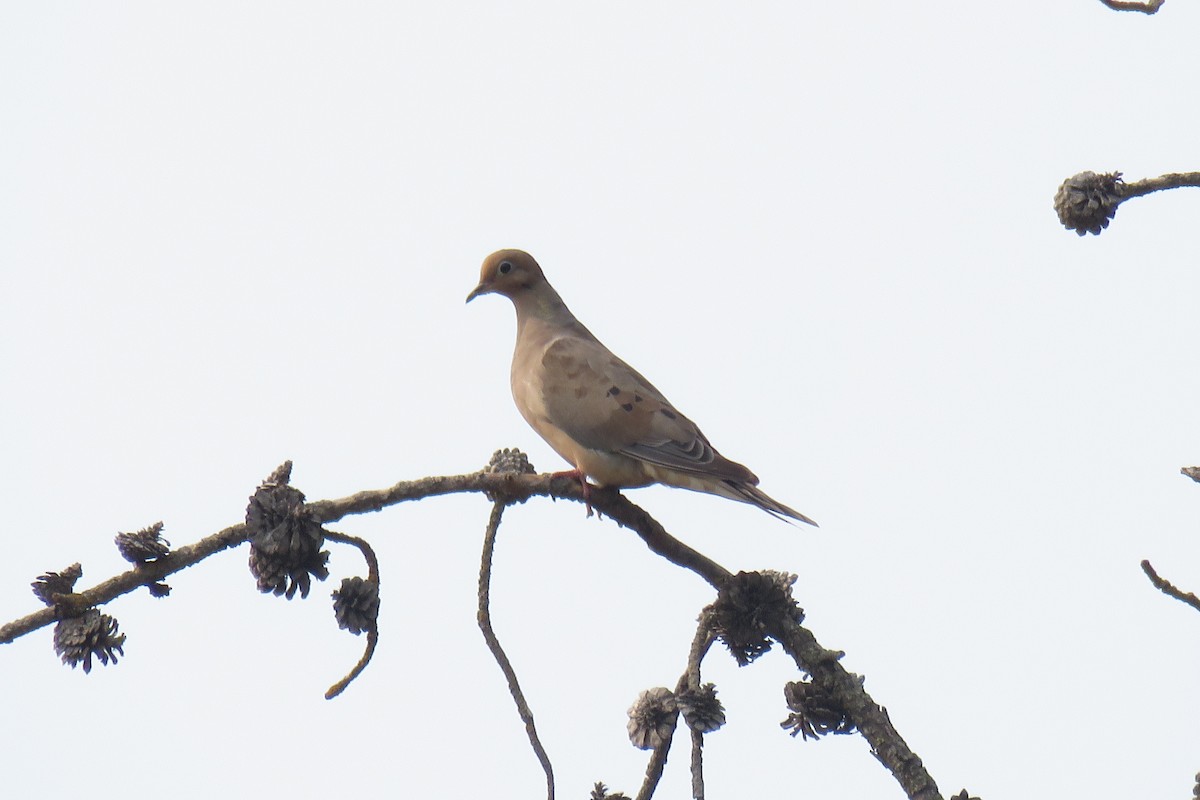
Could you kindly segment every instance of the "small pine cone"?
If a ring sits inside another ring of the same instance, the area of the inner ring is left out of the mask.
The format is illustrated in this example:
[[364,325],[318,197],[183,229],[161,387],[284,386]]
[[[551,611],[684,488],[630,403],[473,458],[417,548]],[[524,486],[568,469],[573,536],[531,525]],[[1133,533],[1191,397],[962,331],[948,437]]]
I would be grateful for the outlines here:
[[965,788],[957,794],[951,797],[950,800],[981,800],[977,797],[974,797],[969,795],[968,791]]
[[722,588],[717,599],[711,607],[714,630],[741,666],[747,665],[772,648],[768,637],[786,622],[800,623],[803,619],[803,612],[792,598],[791,587],[797,576],[770,570],[758,572],[741,572],[729,579]]
[[154,583],[147,584],[147,588],[152,597],[161,598],[168,596],[172,588],[167,584],[163,582],[156,582]]
[[68,664],[73,668],[81,664],[85,673],[90,673],[93,655],[103,664],[116,663],[118,653],[123,655],[123,645],[127,636],[118,633],[118,624],[116,620],[94,608],[90,608],[81,615],[64,619],[57,623],[54,633],[54,647],[64,664]]
[[483,471],[487,473],[501,473],[508,472],[522,474],[534,474],[535,470],[525,453],[516,448],[504,448],[494,452],[488,464]]
[[803,739],[816,739],[829,733],[838,734],[850,734],[857,728],[836,699],[810,682],[791,682],[785,685],[785,698],[788,708],[793,712],[780,726],[789,730],[792,736],[801,735]]
[[1089,232],[1097,236],[1108,226],[1122,199],[1122,177],[1120,172],[1102,174],[1086,171],[1066,179],[1059,188],[1054,199],[1054,207],[1061,223],[1081,236]]
[[[260,591],[283,595],[291,600],[298,589],[302,597],[307,597],[311,587],[311,576],[323,581],[328,575],[327,564],[329,553],[320,549],[324,542],[323,529],[311,516],[304,504],[304,493],[283,483],[268,482],[261,485],[250,499],[246,516],[246,524],[250,534],[251,546],[249,564]],[[272,477],[280,474],[281,467]]]
[[132,563],[139,564],[156,560],[170,554],[170,542],[164,539],[161,534],[164,524],[160,521],[148,527],[133,533],[118,532],[114,540],[119,551],[123,558]]
[[55,605],[54,595],[63,594],[71,594],[75,583],[82,575],[82,569],[80,563],[75,563],[59,572],[48,572],[38,577],[31,585],[33,592],[37,598],[47,605]]
[[627,731],[632,744],[642,750],[658,748],[671,740],[678,716],[678,707],[673,694],[668,688],[656,687],[642,692],[628,711]]
[[594,786],[592,792],[590,793],[589,800],[629,800],[628,796],[620,792],[613,794],[609,793],[608,788],[603,782],[597,782]]
[[701,686],[684,690],[676,695],[676,703],[683,714],[685,722],[691,729],[701,733],[710,733],[723,726],[726,721],[725,711],[722,704],[717,698],[714,684],[708,683]]
[[375,631],[379,608],[378,583],[359,577],[343,578],[340,588],[332,593],[335,614],[339,627],[357,636],[364,631]]

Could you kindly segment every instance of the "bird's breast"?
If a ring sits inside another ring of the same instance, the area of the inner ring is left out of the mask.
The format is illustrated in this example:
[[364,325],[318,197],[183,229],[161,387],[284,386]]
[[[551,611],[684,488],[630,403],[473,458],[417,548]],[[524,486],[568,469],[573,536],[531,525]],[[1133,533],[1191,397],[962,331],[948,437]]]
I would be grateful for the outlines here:
[[[552,419],[547,409],[545,375],[541,360],[542,352],[524,352],[518,349],[514,356],[511,375],[511,389],[515,404],[525,420],[551,447],[573,467],[580,470],[600,486],[633,487],[644,486],[651,482],[642,462],[621,453],[599,450],[587,447],[576,440],[563,428],[562,424]],[[532,360],[527,364],[522,361],[527,358]]]

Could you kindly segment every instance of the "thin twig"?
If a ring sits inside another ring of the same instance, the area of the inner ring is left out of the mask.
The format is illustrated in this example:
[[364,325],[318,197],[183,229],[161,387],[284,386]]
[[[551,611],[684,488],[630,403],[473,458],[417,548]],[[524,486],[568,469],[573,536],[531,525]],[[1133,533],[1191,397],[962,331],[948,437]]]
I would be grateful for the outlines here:
[[521,719],[525,726],[530,743],[546,775],[548,800],[554,800],[555,788],[552,765],[537,733],[533,716],[521,689],[515,672],[492,627],[489,605],[490,581],[495,541],[505,506],[504,502],[499,500],[494,503],[485,534],[479,578],[477,620],[488,647],[504,674]]
[[1165,2],[1165,0],[1146,0],[1146,2],[1132,2],[1128,0],[1100,0],[1101,3],[1111,9],[1119,11],[1132,11],[1144,13],[1149,15],[1157,12]]
[[[702,660],[709,650],[715,638],[711,623],[711,613],[706,611],[701,614],[689,653],[687,668],[677,684],[676,692],[689,688],[696,689],[700,687],[701,674],[700,669]],[[689,726],[691,737],[691,754],[690,765],[693,800],[703,800],[705,793],[703,773],[703,733]]]
[[[325,694],[325,699],[332,699],[342,693],[348,686],[368,665],[377,646],[379,637],[378,626],[378,616],[368,628],[365,649],[360,659],[347,675],[328,689]],[[373,582],[378,592],[380,576],[378,559],[371,545],[361,538],[326,530],[323,535],[329,540],[352,545],[360,550],[368,567],[368,581]]]
[[1176,587],[1171,583],[1159,576],[1148,560],[1142,560],[1141,565],[1142,569],[1153,585],[1165,594],[1182,602],[1200,611],[1200,599],[1193,593],[1186,593]]
[[660,745],[654,748],[646,768],[646,773],[641,788],[636,796],[636,800],[650,800],[654,793],[662,777],[668,757],[674,733],[674,728]]
[[1188,187],[1200,187],[1200,172],[1189,172],[1187,173],[1168,173],[1157,177],[1149,178],[1127,183],[1118,183],[1121,200],[1145,195],[1154,192],[1168,189]]
[[[700,684],[700,664],[715,638],[709,622],[710,618],[707,612],[702,615],[689,652],[687,667],[677,683],[675,690],[676,695],[689,688],[698,688]],[[658,746],[654,748],[647,766],[643,783],[636,800],[650,800],[661,779],[667,761],[675,730]],[[694,800],[703,800],[704,794],[701,751],[703,735],[693,729],[691,738],[692,744],[691,761],[693,796]]]

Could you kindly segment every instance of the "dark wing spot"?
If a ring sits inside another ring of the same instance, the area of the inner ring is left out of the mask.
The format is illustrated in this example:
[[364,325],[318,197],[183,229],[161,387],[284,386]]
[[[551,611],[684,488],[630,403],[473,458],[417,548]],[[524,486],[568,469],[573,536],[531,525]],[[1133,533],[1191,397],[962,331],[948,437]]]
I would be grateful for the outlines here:
[[614,397],[618,395],[621,391],[618,387],[614,385],[608,390],[607,394]]
[[639,403],[643,401],[643,398],[635,393],[634,397],[634,401]]
[[626,403],[621,405],[621,408],[627,412],[631,412],[634,407],[632,403]]
[[667,408],[660,409],[661,413],[669,419],[673,420],[677,420],[677,415],[671,410]]

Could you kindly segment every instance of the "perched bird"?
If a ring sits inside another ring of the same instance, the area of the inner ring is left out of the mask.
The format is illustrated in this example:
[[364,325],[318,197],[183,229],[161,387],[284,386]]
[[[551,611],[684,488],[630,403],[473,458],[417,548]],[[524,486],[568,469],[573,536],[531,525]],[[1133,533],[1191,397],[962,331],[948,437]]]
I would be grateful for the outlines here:
[[657,483],[714,494],[754,505],[779,518],[788,518],[815,525],[814,521],[758,490],[758,478],[747,468],[720,455],[694,423],[677,410],[649,381],[611,352],[574,317],[532,256],[518,249],[504,249],[489,255],[482,264],[480,282],[467,298],[467,303],[483,294],[498,293],[513,301],[517,317],[517,336],[511,371],[511,389],[517,407],[529,425],[575,468],[563,474],[580,480],[586,501],[589,497],[588,477],[600,486],[639,487]]

